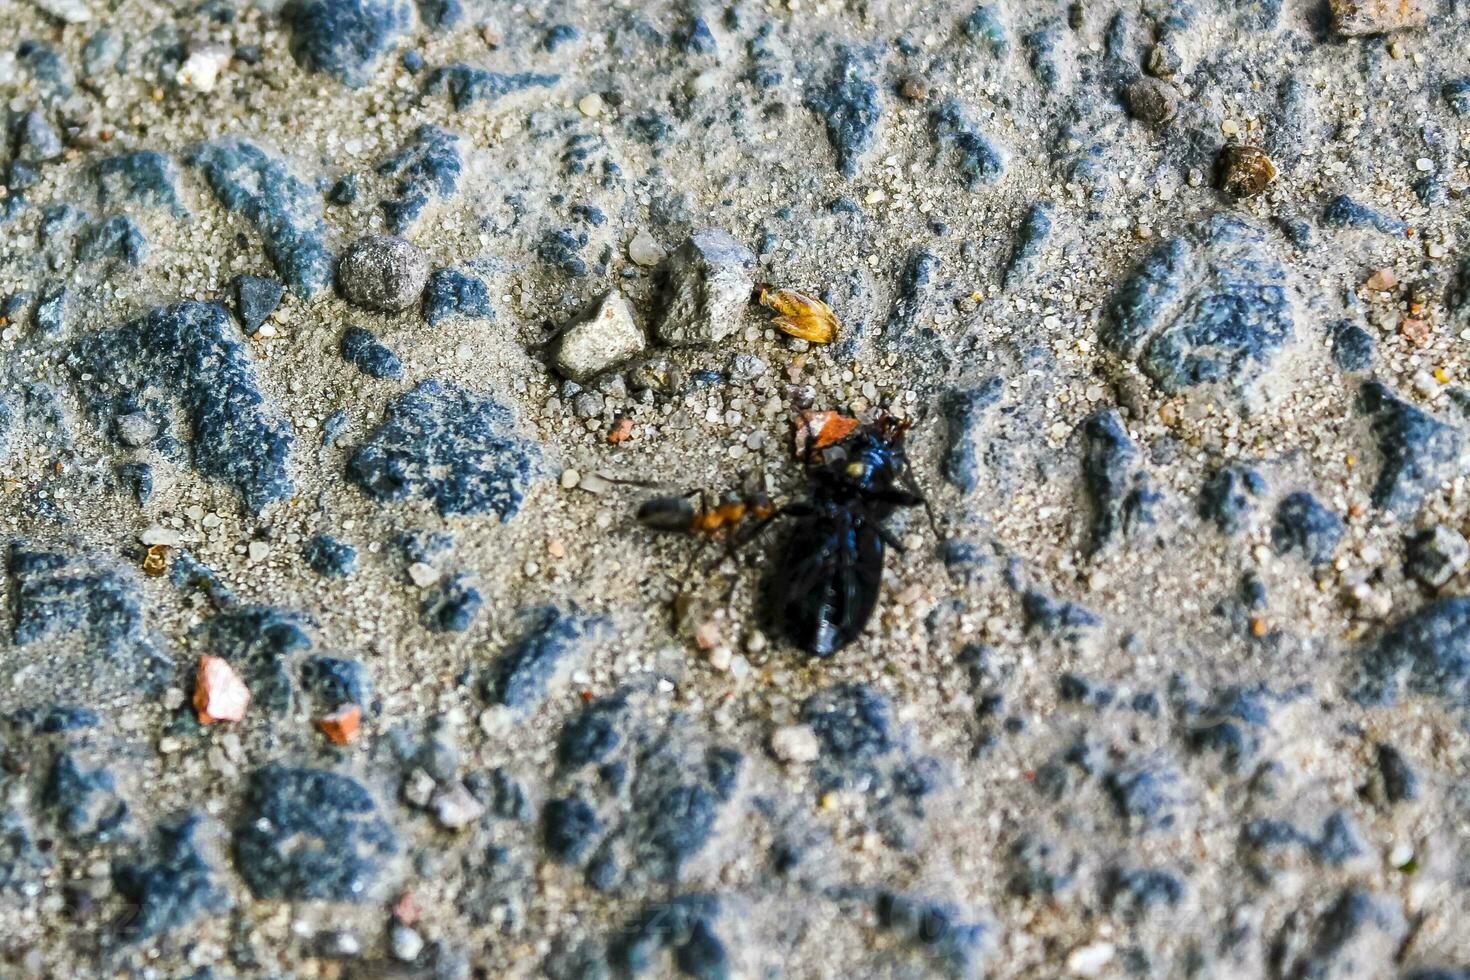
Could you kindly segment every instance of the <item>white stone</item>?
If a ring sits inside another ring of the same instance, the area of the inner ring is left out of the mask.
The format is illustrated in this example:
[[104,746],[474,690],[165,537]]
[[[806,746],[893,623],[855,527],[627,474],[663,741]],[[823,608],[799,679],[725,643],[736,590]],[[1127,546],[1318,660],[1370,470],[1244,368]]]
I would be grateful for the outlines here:
[[230,60],[230,50],[216,45],[205,45],[190,52],[176,73],[176,81],[181,85],[202,92],[209,92],[215,89],[220,73]]
[[794,763],[807,763],[817,760],[820,750],[819,741],[814,731],[804,723],[777,728],[772,734],[770,743],[773,754],[782,761]]

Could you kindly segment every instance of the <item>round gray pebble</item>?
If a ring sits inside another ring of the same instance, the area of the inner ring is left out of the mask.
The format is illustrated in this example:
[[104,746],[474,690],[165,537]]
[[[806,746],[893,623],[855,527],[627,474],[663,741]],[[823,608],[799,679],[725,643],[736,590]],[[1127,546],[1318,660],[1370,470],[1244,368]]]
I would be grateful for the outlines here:
[[360,238],[349,247],[340,260],[337,271],[337,287],[347,301],[362,308],[385,312],[400,312],[416,305],[425,286],[430,270],[428,258],[422,250],[406,240],[396,236],[377,235]]

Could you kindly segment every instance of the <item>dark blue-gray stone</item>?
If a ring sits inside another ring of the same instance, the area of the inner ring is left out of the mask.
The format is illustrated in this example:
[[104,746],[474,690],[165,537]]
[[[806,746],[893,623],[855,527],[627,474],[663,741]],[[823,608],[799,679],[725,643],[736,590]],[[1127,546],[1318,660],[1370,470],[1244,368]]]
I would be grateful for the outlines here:
[[1266,233],[1235,217],[1217,215],[1160,246],[1136,269],[1115,294],[1101,330],[1102,343],[1115,354],[1132,359],[1165,393],[1176,394],[1199,384],[1220,383],[1239,389],[1253,381],[1269,364],[1275,352],[1292,338],[1294,327],[1286,270],[1266,252]]
[[72,837],[103,843],[118,838],[129,820],[129,807],[115,794],[115,779],[105,768],[85,769],[71,751],[62,751],[56,757],[46,775],[40,790],[39,802],[52,816],[62,831]]
[[357,554],[354,548],[329,535],[322,534],[311,537],[303,548],[303,555],[309,566],[317,573],[329,578],[343,578],[356,570]]
[[530,625],[524,634],[505,649],[490,668],[484,683],[485,696],[492,702],[516,709],[528,709],[541,701],[551,680],[567,657],[600,634],[604,624],[600,619],[589,618],[575,611],[569,613],[548,605],[532,612]]
[[1007,266],[1004,283],[1009,287],[1017,283],[1030,268],[1052,230],[1054,222],[1054,207],[1048,202],[1037,202],[1030,207],[1018,232],[1016,245]]
[[592,808],[583,800],[574,797],[565,799],[551,799],[543,809],[543,832],[546,849],[553,857],[562,862],[572,864],[578,863],[584,858],[603,827]]
[[412,26],[412,9],[406,0],[290,0],[281,12],[292,33],[290,45],[293,56],[304,69],[328,73],[351,87],[360,87],[369,81],[379,58],[394,47]]
[[506,521],[517,511],[527,486],[537,471],[539,454],[535,446],[517,433],[513,413],[491,397],[429,379],[390,401],[382,423],[353,454],[348,464],[347,477],[371,497],[383,501],[398,501],[413,497],[429,499],[442,514],[495,513]]
[[822,118],[840,172],[847,177],[855,176],[861,158],[874,143],[881,110],[877,86],[871,77],[871,68],[858,52],[849,47],[839,51],[825,80],[819,84],[809,84],[804,106]]
[[1340,195],[1331,199],[1325,207],[1323,213],[1323,222],[1329,226],[1357,230],[1374,230],[1387,234],[1401,235],[1407,232],[1407,226],[1403,221],[1362,204],[1345,195]]
[[288,424],[268,406],[260,389],[252,360],[224,308],[214,303],[186,302],[161,308],[116,327],[95,331],[78,340],[67,360],[86,404],[97,417],[108,420],[162,400],[171,401],[186,418],[193,436],[190,446],[193,468],[202,475],[234,486],[247,506],[256,511],[292,493],[292,482],[286,467],[292,438]]
[[432,273],[423,296],[423,309],[425,317],[432,327],[454,319],[494,319],[495,313],[490,301],[489,288],[483,280],[455,269],[443,268]]
[[962,26],[966,35],[995,56],[1004,56],[1010,47],[1005,29],[992,5],[983,4],[976,7],[963,22]]
[[104,202],[112,202],[120,199],[129,200],[149,206],[166,208],[177,215],[186,213],[179,199],[177,185],[177,172],[169,157],[153,150],[141,150],[100,159],[92,165],[92,174],[98,185],[99,195]]
[[143,610],[139,600],[142,588],[134,576],[120,569],[60,551],[45,550],[17,540],[11,542],[5,570],[10,580],[9,597],[13,642],[20,646],[47,639],[72,636],[90,652],[116,656],[138,650],[147,644]]
[[342,358],[368,376],[380,379],[395,379],[403,377],[403,370],[400,360],[394,352],[377,340],[370,330],[357,326],[351,326],[344,332],[339,347]]
[[67,287],[63,284],[48,289],[39,299],[34,312],[34,321],[37,329],[44,337],[53,338],[63,334],[65,327],[68,293]]
[[1224,535],[1233,536],[1245,530],[1250,512],[1256,499],[1264,495],[1267,489],[1266,481],[1252,468],[1237,465],[1228,465],[1220,468],[1207,479],[1201,490],[1198,505],[1199,517],[1215,524]]
[[812,695],[804,703],[801,710],[801,720],[813,729],[822,747],[823,754],[841,762],[851,762],[884,754],[896,745],[892,729],[891,706],[886,698],[864,685],[856,684],[841,684]]
[[456,192],[462,168],[462,160],[459,147],[460,137],[430,123],[418,127],[407,141],[392,155],[381,162],[376,169],[378,174],[395,180],[392,196],[381,200],[381,206],[389,226],[395,233],[402,233],[411,226],[431,200],[447,198]]
[[292,290],[309,299],[333,278],[333,257],[326,244],[327,229],[324,222],[321,196],[314,187],[292,174],[285,162],[243,138],[227,138],[195,145],[187,154],[187,162],[201,169],[213,193],[224,207],[242,214],[257,227],[271,261]]
[[1139,464],[1139,452],[1127,432],[1117,411],[1112,408],[1093,413],[1082,425],[1084,485],[1094,507],[1091,525],[1091,546],[1094,551],[1103,547],[1125,522],[1125,504],[1137,481]]
[[1330,561],[1346,530],[1342,518],[1324,506],[1310,492],[1298,491],[1282,499],[1278,505],[1271,531],[1271,540],[1277,554],[1283,555],[1298,551],[1309,564],[1320,565]]
[[363,902],[369,900],[385,876],[385,862],[399,850],[392,828],[381,818],[371,795],[361,784],[347,776],[321,770],[269,764],[251,775],[235,829],[233,847],[236,869],[256,898]]
[[11,134],[14,150],[14,158],[29,164],[39,164],[60,158],[64,148],[60,138],[45,116],[39,110],[31,110],[21,114],[13,125]]
[[301,682],[304,689],[327,706],[334,709],[346,703],[354,703],[366,709],[370,703],[372,686],[367,670],[359,661],[325,656],[314,656],[304,661],[301,668]]
[[417,0],[420,20],[430,30],[446,30],[456,27],[464,21],[466,12],[461,0]]
[[971,190],[997,182],[1004,172],[1004,159],[995,145],[980,132],[977,126],[966,117],[958,102],[952,98],[932,111],[930,117],[933,138],[942,153],[947,152],[952,154],[961,173]]
[[1338,366],[1345,371],[1356,372],[1363,372],[1371,369],[1375,343],[1374,339],[1366,330],[1349,320],[1334,322],[1328,329],[1333,359]]
[[229,906],[228,892],[215,881],[214,870],[194,842],[194,835],[203,818],[192,812],[179,820],[159,825],[153,854],[144,859],[114,864],[112,874],[114,887],[127,904],[127,911],[119,921],[119,930],[126,942],[140,942],[188,924],[201,915],[220,911]]
[[956,906],[887,890],[878,893],[875,904],[879,925],[909,946],[927,954],[943,976],[967,977],[975,975],[991,951],[993,944],[992,930],[985,923],[973,921]]
[[483,603],[481,593],[469,583],[468,576],[457,574],[442,578],[430,588],[420,604],[419,617],[421,624],[432,632],[462,632],[468,629]]
[[1367,644],[1363,650],[1361,683],[1356,693],[1359,699],[1371,703],[1392,703],[1404,688],[1415,694],[1441,697],[1460,704],[1470,704],[1470,597],[1446,597],[1426,604],[1390,628],[1378,641]]
[[1381,466],[1372,491],[1374,505],[1406,521],[1415,516],[1430,493],[1465,470],[1462,459],[1463,439],[1459,429],[1438,420],[1399,398],[1379,381],[1368,381],[1359,390],[1362,410],[1368,415]]
[[237,313],[247,333],[254,333],[279,306],[284,295],[284,285],[274,278],[244,274],[236,277],[234,284]]
[[145,261],[149,252],[149,245],[143,233],[130,218],[120,215],[113,215],[101,221],[88,225],[79,239],[78,256],[82,261],[91,262],[110,260],[121,262],[136,268]]
[[425,90],[430,93],[447,91],[456,109],[463,110],[479,102],[492,102],[509,94],[535,87],[549,87],[561,80],[559,75],[528,73],[509,74],[482,69],[461,63],[455,63],[432,71],[425,81]]
[[949,446],[943,459],[943,473],[949,482],[965,493],[971,492],[979,485],[982,447],[979,431],[990,408],[999,402],[1005,390],[1005,380],[999,376],[994,376],[973,387],[948,391],[940,401],[948,427]]

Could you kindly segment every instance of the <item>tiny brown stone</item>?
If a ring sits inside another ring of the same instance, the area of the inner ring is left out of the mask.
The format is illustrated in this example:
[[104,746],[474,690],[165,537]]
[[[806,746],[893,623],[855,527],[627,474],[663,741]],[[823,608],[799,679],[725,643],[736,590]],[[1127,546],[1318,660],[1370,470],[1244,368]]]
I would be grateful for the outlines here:
[[162,576],[168,569],[167,552],[167,545],[157,544],[148,547],[142,563],[142,569],[144,573],[152,577]]
[[1219,160],[1219,188],[1228,197],[1234,200],[1242,200],[1257,196],[1264,191],[1277,175],[1277,169],[1267,154],[1257,147],[1241,145],[1229,145],[1222,150]]
[[1428,342],[1433,332],[1431,324],[1428,320],[1404,317],[1399,323],[1399,332],[1402,336],[1416,346],[1422,346]]
[[903,97],[912,101],[921,101],[927,99],[930,93],[930,87],[928,82],[923,76],[911,74],[903,76],[899,85],[899,92]]
[[1381,292],[1393,289],[1398,283],[1397,277],[1393,270],[1388,268],[1376,270],[1367,278],[1365,285],[1371,290]]
[[1131,83],[1125,90],[1125,97],[1130,114],[1136,119],[1151,126],[1162,126],[1174,118],[1177,113],[1178,105],[1177,93],[1173,85],[1160,79],[1144,76]]

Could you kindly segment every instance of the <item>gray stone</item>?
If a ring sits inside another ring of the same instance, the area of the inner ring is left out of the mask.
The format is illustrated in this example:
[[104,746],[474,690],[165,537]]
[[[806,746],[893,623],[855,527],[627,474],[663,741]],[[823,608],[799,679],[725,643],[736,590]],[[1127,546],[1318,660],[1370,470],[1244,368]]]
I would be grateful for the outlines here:
[[552,362],[559,374],[578,382],[586,382],[604,372],[628,362],[643,352],[647,344],[644,330],[637,322],[626,300],[618,291],[610,291],[589,305],[563,328],[552,351]]
[[115,421],[118,438],[125,445],[136,448],[149,444],[157,437],[159,430],[158,424],[144,412],[135,412],[117,417]]
[[753,285],[751,273],[755,256],[727,232],[717,229],[707,229],[695,233],[667,258],[660,269],[660,306],[663,312],[656,329],[659,341],[674,346],[694,346],[713,343],[723,339],[735,329],[741,309],[748,302]]
[[343,255],[337,268],[337,286],[346,301],[362,308],[385,312],[400,312],[417,305],[431,270],[427,256],[413,244],[398,236],[365,236],[352,244]]
[[17,159],[27,163],[40,163],[54,160],[60,157],[63,151],[63,145],[55,130],[41,113],[33,110],[24,114],[17,123],[15,138]]
[[1431,588],[1439,588],[1470,564],[1470,545],[1459,531],[1445,524],[1437,524],[1410,539],[1407,549],[1406,571],[1418,581]]

